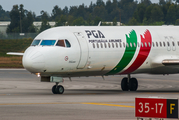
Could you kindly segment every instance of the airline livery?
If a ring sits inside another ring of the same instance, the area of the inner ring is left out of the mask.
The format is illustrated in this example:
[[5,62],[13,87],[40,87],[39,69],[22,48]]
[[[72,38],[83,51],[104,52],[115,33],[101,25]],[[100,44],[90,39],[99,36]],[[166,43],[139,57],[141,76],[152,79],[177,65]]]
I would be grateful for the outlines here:
[[55,94],[61,94],[65,91],[62,85],[58,85],[65,77],[72,78],[70,77],[91,76],[102,76],[126,74],[128,77],[123,78],[121,82],[121,87],[123,91],[136,91],[138,87],[138,83],[136,78],[132,78],[131,74],[143,73],[154,74],[172,74],[179,73],[179,26],[124,26],[114,27],[105,26],[107,27],[97,26],[93,27],[85,26],[79,26],[81,27],[74,26],[72,27],[69,26],[65,27],[57,27],[46,30],[38,35],[33,41],[30,47],[23,53],[7,53],[13,55],[23,55],[23,65],[28,71],[41,77],[41,82],[57,82],[52,88],[52,92]]

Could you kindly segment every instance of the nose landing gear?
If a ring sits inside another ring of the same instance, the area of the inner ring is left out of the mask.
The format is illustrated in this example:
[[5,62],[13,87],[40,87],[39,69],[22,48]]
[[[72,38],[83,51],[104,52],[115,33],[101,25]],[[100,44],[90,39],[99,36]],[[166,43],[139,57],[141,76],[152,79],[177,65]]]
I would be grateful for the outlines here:
[[138,82],[136,78],[131,78],[129,73],[128,77],[123,78],[121,82],[121,89],[124,91],[130,91],[128,90],[132,91],[136,91],[138,87]]
[[63,94],[64,92],[64,87],[61,85],[57,85],[60,83],[55,83],[57,84],[53,86],[52,89],[52,93],[55,94]]

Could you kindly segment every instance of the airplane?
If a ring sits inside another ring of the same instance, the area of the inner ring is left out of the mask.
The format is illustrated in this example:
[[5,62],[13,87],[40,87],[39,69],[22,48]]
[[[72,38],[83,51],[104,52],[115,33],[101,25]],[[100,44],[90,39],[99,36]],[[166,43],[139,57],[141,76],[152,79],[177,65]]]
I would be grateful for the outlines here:
[[71,81],[71,77],[92,76],[101,76],[103,77],[111,75],[125,75],[128,77],[124,77],[121,82],[121,89],[124,91],[136,91],[138,87],[138,82],[136,78],[131,77],[132,74],[144,73],[151,74],[174,74],[179,73],[179,26],[67,26],[63,27],[56,27],[48,29],[42,32],[35,37],[31,45],[26,49],[24,53],[18,53],[10,52],[6,54],[13,55],[23,55],[22,61],[24,68],[30,72],[40,77],[41,77],[41,82],[53,82],[57,83],[52,87],[53,94],[64,94],[64,87],[58,84],[63,81],[63,78],[69,78]]

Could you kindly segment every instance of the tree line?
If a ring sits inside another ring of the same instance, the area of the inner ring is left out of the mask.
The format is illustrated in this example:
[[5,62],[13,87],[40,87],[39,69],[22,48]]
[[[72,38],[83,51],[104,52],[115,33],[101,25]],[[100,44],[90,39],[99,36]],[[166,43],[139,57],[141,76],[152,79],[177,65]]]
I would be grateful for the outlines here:
[[[134,0],[108,0],[104,3],[103,0],[97,0],[96,3],[91,2],[89,6],[82,4],[78,6],[74,6],[61,8],[57,5],[53,7],[52,13],[50,14],[42,10],[40,16],[36,16],[34,12],[26,10],[22,4],[18,6],[19,5],[14,5],[11,11],[4,11],[1,5],[0,8],[0,20],[10,20],[12,23],[8,26],[7,33],[18,33],[23,31],[24,33],[31,32],[31,33],[36,32],[40,32],[48,28],[50,28],[49,21],[55,21],[55,26],[63,26],[68,25],[72,26],[77,25],[88,25],[90,26],[94,25],[98,25],[99,21],[101,21],[104,23],[101,25],[116,25],[117,21],[121,21],[125,25],[161,25],[165,24],[169,25],[171,24],[175,25],[179,25],[179,0],[171,1],[173,0],[159,0],[159,4],[153,3],[149,0],[143,0],[139,3]],[[42,25],[39,31],[33,24],[34,21],[42,21]],[[106,24],[107,21],[114,24]]]
[[151,2],[150,1],[146,2],[147,3],[142,2],[138,4],[133,15],[130,19],[128,23],[128,25],[165,25],[163,24],[170,25],[179,25],[179,0],[174,0],[174,4],[171,0],[164,1],[166,0],[159,0],[159,4],[151,4]]

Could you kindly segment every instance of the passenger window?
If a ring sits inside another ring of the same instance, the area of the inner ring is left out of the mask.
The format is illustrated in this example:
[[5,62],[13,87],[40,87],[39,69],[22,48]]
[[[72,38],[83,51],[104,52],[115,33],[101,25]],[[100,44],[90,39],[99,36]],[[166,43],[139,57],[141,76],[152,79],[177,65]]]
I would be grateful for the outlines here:
[[112,47],[114,48],[114,43],[112,43]]
[[160,47],[162,47],[162,43],[160,41]]
[[165,47],[165,42],[163,42],[163,46]]
[[132,43],[130,43],[130,47],[132,47]]
[[103,44],[101,42],[101,48],[103,48]]
[[108,43],[108,47],[110,48],[110,43]]
[[125,43],[123,41],[123,45],[125,49]]
[[138,43],[137,41],[138,47],[140,47],[139,41]]
[[95,48],[95,44],[93,42],[93,48]]
[[65,47],[65,43],[64,40],[58,40],[58,43],[57,41],[56,46],[58,46]]
[[105,42],[104,45],[106,49],[107,47],[106,43]]
[[133,42],[134,46],[135,48],[136,46],[135,42],[134,44]]
[[178,42],[178,47],[179,45],[179,40]]
[[175,46],[175,44],[176,43],[172,42],[173,46]]
[[156,42],[156,47],[158,47],[158,42]]
[[116,48],[118,48],[118,43],[116,41]]
[[147,43],[145,41],[145,47],[147,47]]
[[149,43],[148,41],[148,46],[151,47],[150,41]]
[[143,43],[141,43],[142,48],[143,47]]
[[120,49],[122,47],[122,43],[120,41],[119,46],[120,44]]
[[130,44],[126,43],[126,46],[129,47],[129,45]]
[[71,46],[71,45],[68,40],[65,40],[66,46],[68,48],[72,47]]
[[97,42],[97,48],[99,48],[99,44]]
[[170,46],[170,44],[171,43],[167,42],[167,45]]
[[153,47],[155,47],[154,41],[153,43],[152,41]]

